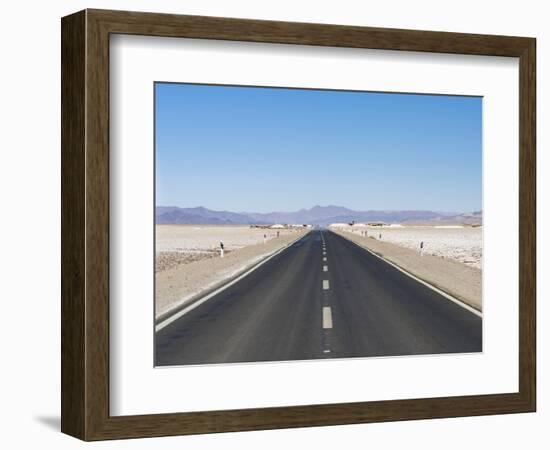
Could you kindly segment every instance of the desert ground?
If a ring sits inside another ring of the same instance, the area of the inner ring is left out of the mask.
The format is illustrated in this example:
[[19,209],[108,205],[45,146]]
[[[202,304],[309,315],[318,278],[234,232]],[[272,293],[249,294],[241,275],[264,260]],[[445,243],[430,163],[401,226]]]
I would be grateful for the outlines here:
[[482,265],[482,227],[458,226],[400,226],[366,227],[335,227],[346,232],[361,235],[366,232],[367,236],[403,247],[419,251],[420,243],[424,242],[424,254],[450,259],[480,269]]
[[220,257],[220,241],[224,244],[225,256],[234,251],[251,245],[262,244],[276,238],[278,231],[280,238],[296,234],[296,230],[286,229],[281,230],[253,228],[245,225],[156,225],[156,273],[178,266],[214,257]]

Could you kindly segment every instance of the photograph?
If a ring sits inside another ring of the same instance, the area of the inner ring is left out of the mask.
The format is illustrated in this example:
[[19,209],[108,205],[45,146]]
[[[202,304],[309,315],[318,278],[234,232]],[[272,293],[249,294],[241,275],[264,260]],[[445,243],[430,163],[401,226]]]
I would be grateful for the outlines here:
[[482,352],[483,191],[482,186],[482,97],[412,93],[158,82],[154,83],[155,133],[155,318],[155,367],[170,366],[448,354]]

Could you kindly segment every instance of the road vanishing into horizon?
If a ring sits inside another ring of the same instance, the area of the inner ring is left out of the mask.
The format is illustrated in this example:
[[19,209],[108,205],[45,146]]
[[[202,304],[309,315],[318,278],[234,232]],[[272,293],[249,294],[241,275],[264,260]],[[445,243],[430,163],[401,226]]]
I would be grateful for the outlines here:
[[319,359],[475,352],[482,352],[482,321],[480,317],[448,299],[362,248],[335,233],[325,230],[314,230],[240,280],[193,309],[155,333],[155,362],[156,366]]

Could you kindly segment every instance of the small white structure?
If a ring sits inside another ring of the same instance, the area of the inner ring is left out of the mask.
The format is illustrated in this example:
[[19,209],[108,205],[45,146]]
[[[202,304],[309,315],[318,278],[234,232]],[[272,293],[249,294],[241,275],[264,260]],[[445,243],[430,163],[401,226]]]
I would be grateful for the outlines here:
[[347,228],[351,226],[347,223],[334,223],[329,225],[329,228]]
[[271,229],[284,229],[285,227],[285,225],[281,224],[275,224],[268,227]]

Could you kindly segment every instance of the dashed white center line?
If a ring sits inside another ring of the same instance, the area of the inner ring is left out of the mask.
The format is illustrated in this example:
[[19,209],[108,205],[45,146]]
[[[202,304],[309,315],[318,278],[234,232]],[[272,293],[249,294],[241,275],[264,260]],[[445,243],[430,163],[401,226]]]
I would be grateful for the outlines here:
[[326,266],[323,266],[323,271],[326,272],[328,271],[328,266],[324,265]]
[[329,280],[322,280],[323,282],[323,290],[328,290],[329,288]]
[[323,328],[326,329],[331,329],[333,326],[332,321],[332,317],[331,308],[329,307],[323,307],[322,311],[323,319]]
[[327,259],[326,257],[325,257],[323,257],[323,261],[325,261],[326,263]]

